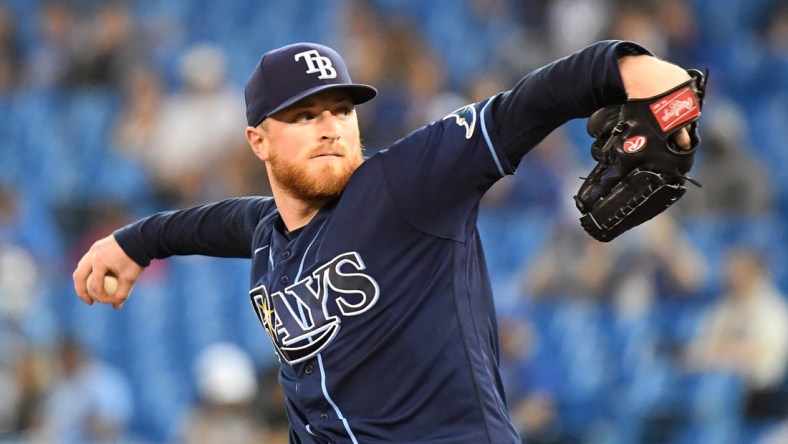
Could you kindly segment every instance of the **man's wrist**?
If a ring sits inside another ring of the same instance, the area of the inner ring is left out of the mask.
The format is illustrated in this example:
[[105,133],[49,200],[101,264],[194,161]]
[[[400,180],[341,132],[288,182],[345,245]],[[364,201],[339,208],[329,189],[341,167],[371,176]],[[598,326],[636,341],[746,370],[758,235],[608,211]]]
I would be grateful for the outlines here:
[[621,77],[628,99],[639,99],[650,98],[661,94],[691,79],[686,70],[676,65],[649,55],[630,55],[619,58],[618,62]]
[[146,267],[150,265],[151,259],[147,253],[143,245],[139,242],[135,236],[135,232],[137,232],[138,222],[120,228],[114,231],[113,236],[118,244],[127,256],[142,267]]

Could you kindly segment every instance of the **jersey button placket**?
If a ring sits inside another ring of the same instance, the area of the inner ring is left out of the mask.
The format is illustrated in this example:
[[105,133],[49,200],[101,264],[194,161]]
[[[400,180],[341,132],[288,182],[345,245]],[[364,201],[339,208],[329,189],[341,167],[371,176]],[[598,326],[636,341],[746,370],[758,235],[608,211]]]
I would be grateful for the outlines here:
[[290,250],[286,250],[280,254],[280,257],[283,259],[287,259],[291,256],[291,252]]
[[305,374],[309,375],[313,373],[314,369],[314,368],[312,364],[307,364],[304,369]]
[[288,277],[283,275],[284,276],[281,276],[279,280],[281,284],[285,285],[289,283],[289,279]]

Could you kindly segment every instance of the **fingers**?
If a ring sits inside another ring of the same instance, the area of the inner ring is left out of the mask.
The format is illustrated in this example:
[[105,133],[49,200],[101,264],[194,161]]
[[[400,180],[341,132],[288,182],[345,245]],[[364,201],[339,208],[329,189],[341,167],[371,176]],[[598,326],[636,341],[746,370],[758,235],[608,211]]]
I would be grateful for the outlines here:
[[689,150],[691,147],[691,139],[688,131],[686,127],[676,132],[674,136],[674,141],[678,147],[684,150]]
[[117,289],[114,295],[116,302],[113,303],[113,307],[116,309],[120,309],[130,295],[133,286],[136,280],[126,279],[119,277],[118,280]]
[[88,305],[93,305],[93,300],[88,293],[87,282],[92,270],[91,262],[88,258],[88,254],[85,254],[79,262],[75,270],[72,275],[72,277],[77,295],[80,299]]
[[118,310],[128,298],[135,283],[144,269],[128,257],[112,236],[110,236],[95,242],[79,262],[72,276],[77,296],[86,304],[91,305],[96,301],[106,304],[110,304]]
[[95,256],[92,262],[93,262],[93,267],[87,283],[88,293],[93,300],[103,303],[110,303],[111,296],[108,295],[104,287],[104,276],[110,273],[106,265],[101,261],[95,259]]

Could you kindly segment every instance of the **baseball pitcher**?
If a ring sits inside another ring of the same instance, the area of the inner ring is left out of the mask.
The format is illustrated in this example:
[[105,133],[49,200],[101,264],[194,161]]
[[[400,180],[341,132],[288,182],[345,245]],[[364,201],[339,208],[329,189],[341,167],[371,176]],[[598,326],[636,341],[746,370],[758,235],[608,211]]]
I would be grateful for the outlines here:
[[[266,166],[274,196],[236,198],[192,208],[156,214],[133,223],[94,244],[79,263],[73,275],[77,296],[90,305],[95,301],[120,307],[150,260],[190,254],[251,259],[249,302],[281,362],[279,380],[285,392],[291,443],[429,442],[434,443],[520,443],[508,414],[499,369],[497,324],[492,292],[476,222],[481,197],[498,179],[515,172],[523,156],[550,132],[571,119],[588,117],[594,158],[599,162],[575,196],[583,228],[604,242],[660,213],[684,193],[684,184],[699,142],[697,127],[705,84],[704,75],[660,60],[633,42],[602,41],[528,74],[510,90],[462,108],[403,137],[387,149],[364,160],[355,108],[377,95],[372,86],[353,83],[338,52],[320,44],[298,43],[265,53],[246,84],[246,138],[253,152]],[[101,285],[107,275],[118,277],[117,289],[110,293]]]

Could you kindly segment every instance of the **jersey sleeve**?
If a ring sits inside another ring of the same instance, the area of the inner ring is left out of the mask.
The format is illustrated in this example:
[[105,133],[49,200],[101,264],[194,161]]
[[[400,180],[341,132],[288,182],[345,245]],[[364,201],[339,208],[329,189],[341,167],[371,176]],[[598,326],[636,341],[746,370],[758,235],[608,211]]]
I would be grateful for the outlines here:
[[394,201],[404,218],[421,230],[437,236],[461,240],[469,233],[469,220],[483,195],[495,181],[508,174],[513,174],[522,157],[552,131],[573,118],[587,117],[601,107],[626,100],[626,93],[619,73],[618,59],[624,55],[651,54],[635,43],[611,40],[597,43],[530,73],[520,80],[511,90],[477,103],[463,107],[439,121],[413,132],[382,153],[383,174]]
[[402,216],[418,229],[432,235],[463,241],[468,234],[469,217],[483,195],[493,183],[505,175],[512,174],[514,170],[503,152],[491,122],[491,105],[497,98],[491,98],[481,102],[465,106],[451,113],[442,119],[411,133],[379,154],[384,179],[393,201]]
[[152,259],[161,259],[176,255],[201,255],[232,258],[250,258],[253,236],[257,225],[267,214],[275,210],[273,199],[266,197],[244,197],[232,199],[182,210],[158,213],[130,224],[115,231],[114,235],[117,241],[126,254],[141,266],[148,266]]
[[619,71],[618,59],[626,55],[651,54],[648,50],[632,42],[611,40],[596,43],[534,71],[522,78],[513,89],[502,94],[492,107],[492,118],[502,149],[515,168],[523,156],[552,131],[571,119],[587,117],[600,108],[625,101],[627,96]]

